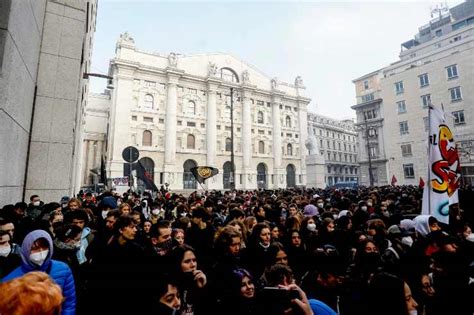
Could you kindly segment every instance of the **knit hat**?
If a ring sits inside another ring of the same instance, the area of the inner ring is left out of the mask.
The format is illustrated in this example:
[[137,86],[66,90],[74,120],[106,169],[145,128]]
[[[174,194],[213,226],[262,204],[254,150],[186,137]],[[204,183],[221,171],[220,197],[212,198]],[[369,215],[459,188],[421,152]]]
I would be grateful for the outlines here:
[[303,216],[319,216],[319,213],[317,207],[311,204],[304,206]]
[[100,204],[100,207],[103,209],[109,208],[112,209],[116,209],[117,207],[117,203],[115,198],[111,196],[106,196],[108,197],[104,197]]

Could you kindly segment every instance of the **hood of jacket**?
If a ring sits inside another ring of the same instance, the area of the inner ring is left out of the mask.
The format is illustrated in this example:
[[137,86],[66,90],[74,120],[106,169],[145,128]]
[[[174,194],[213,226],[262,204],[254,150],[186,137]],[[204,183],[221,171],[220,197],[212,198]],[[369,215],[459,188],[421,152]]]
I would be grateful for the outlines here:
[[[34,270],[38,271],[46,271],[49,267],[51,263],[51,258],[53,254],[53,242],[50,235],[46,231],[42,230],[35,230],[26,235],[26,236],[22,243],[21,250],[22,267],[26,272]],[[34,242],[42,238],[46,239],[49,247],[48,255],[43,264],[39,267],[30,261],[31,247],[33,246]]]

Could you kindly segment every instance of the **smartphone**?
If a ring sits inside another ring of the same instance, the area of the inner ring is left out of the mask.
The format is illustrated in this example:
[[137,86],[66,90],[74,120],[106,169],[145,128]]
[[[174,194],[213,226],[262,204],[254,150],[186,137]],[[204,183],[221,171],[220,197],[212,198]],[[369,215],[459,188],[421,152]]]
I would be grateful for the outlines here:
[[260,293],[260,296],[266,308],[270,309],[272,314],[280,314],[292,307],[294,305],[290,302],[296,298],[300,298],[300,293],[296,290],[289,290],[281,288],[275,287],[264,287]]

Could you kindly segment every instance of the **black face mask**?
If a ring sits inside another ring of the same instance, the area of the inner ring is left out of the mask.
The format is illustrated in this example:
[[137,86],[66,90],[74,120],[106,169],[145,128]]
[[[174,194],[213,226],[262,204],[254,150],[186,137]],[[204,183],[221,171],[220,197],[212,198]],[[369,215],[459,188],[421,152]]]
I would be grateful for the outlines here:
[[362,257],[361,262],[362,264],[369,268],[375,268],[379,266],[381,261],[381,258],[379,253],[371,252],[373,253],[364,253]]
[[166,305],[162,303],[157,303],[157,304],[154,308],[154,312],[155,314],[166,315],[173,315],[177,314],[177,310],[173,308],[171,308]]

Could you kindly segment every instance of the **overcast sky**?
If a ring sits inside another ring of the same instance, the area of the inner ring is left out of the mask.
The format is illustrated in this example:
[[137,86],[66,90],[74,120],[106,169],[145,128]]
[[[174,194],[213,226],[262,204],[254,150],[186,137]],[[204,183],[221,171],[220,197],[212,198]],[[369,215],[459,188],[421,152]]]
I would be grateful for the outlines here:
[[[280,81],[293,83],[297,74],[302,76],[308,95],[312,100],[308,110],[340,119],[355,117],[355,112],[349,108],[355,103],[355,91],[352,80],[397,61],[401,43],[414,37],[419,27],[430,21],[430,11],[439,1],[300,1],[228,1],[222,0],[210,2],[198,1],[176,1],[100,0],[99,3],[91,72],[107,73],[109,60],[113,57],[116,43],[120,33],[127,31],[135,40],[137,48],[144,51],[165,53],[174,52],[186,54],[222,52],[231,53],[257,68],[270,77],[278,77]],[[91,78],[91,92],[100,92],[105,88],[104,80]],[[450,7],[463,2],[462,0],[446,1]]]

